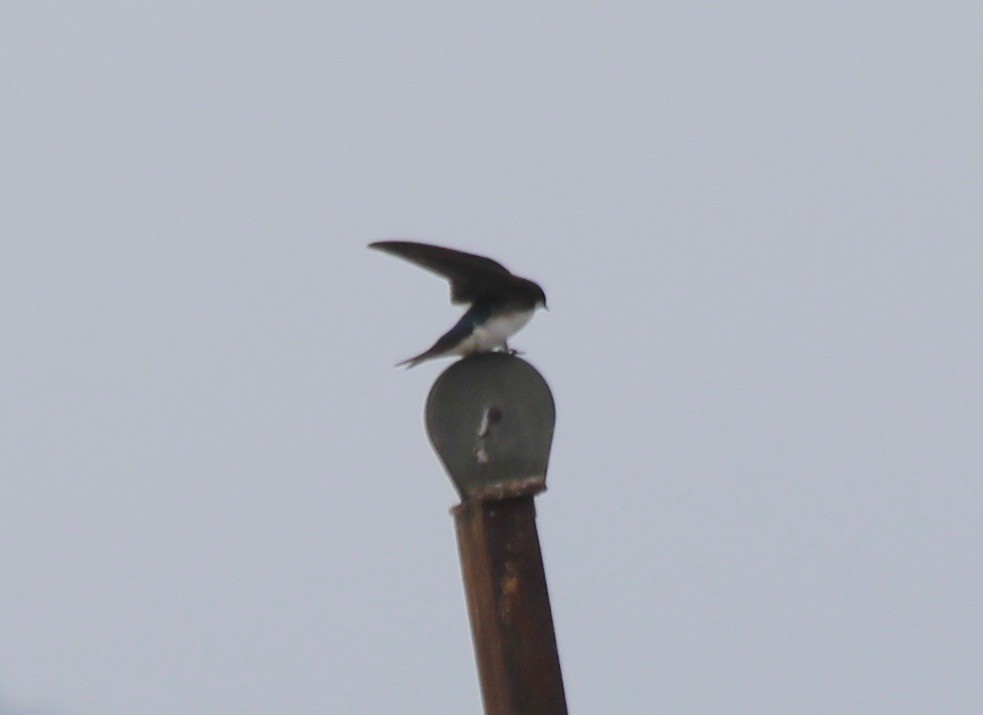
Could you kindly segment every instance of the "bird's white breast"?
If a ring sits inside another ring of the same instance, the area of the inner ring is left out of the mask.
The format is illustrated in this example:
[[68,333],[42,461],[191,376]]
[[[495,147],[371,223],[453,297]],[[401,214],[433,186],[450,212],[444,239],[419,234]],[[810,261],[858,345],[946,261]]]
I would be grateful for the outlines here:
[[460,350],[464,355],[473,352],[487,352],[499,347],[504,347],[508,339],[526,325],[533,315],[533,310],[519,311],[492,316],[481,325],[475,328],[472,335],[461,345]]

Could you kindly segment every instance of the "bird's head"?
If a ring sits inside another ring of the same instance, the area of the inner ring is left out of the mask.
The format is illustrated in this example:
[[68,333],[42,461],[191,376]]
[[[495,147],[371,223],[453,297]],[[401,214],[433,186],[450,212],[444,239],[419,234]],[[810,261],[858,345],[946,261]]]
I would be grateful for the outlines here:
[[542,308],[548,310],[545,293],[541,287],[536,283],[532,281],[526,280],[527,287],[534,304],[534,308]]

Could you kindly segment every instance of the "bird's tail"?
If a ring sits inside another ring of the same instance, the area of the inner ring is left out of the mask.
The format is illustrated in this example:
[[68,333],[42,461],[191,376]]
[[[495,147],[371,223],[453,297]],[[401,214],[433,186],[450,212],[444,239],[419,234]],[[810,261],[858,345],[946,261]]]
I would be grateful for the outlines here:
[[419,364],[432,357],[431,351],[428,351],[407,359],[396,364],[395,367],[399,367],[404,366],[409,369]]
[[446,333],[439,338],[430,348],[416,356],[407,359],[397,364],[396,367],[405,365],[407,369],[411,368],[427,360],[449,354],[464,339],[474,330],[474,308],[472,308]]
[[438,340],[435,344],[425,351],[417,355],[397,363],[394,367],[399,367],[404,366],[409,369],[423,362],[446,354],[448,347],[448,341],[443,338]]

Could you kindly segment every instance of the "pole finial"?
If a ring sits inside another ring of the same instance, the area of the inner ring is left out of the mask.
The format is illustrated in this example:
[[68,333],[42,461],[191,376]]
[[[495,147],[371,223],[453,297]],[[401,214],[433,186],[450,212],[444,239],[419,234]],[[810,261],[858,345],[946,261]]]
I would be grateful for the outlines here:
[[555,421],[555,408],[551,392],[542,375],[526,361],[505,353],[483,353],[457,361],[440,375],[430,391],[426,406],[426,423],[428,435],[463,500],[499,499],[537,493],[544,490],[546,474]]

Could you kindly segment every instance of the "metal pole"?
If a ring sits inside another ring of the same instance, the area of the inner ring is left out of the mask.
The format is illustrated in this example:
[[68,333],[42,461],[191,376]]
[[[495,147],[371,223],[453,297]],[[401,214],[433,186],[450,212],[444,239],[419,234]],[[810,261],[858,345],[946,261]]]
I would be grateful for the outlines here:
[[453,364],[436,381],[427,400],[427,433],[463,499],[453,511],[472,633],[486,715],[566,715],[567,709],[537,528],[534,496],[543,491],[555,419],[554,401],[545,380],[531,365],[511,355],[498,353],[473,356]]
[[567,710],[546,581],[535,520],[536,515],[533,495],[528,495],[499,501],[465,501],[453,510],[476,658],[481,682],[485,711],[489,715],[565,715]]

